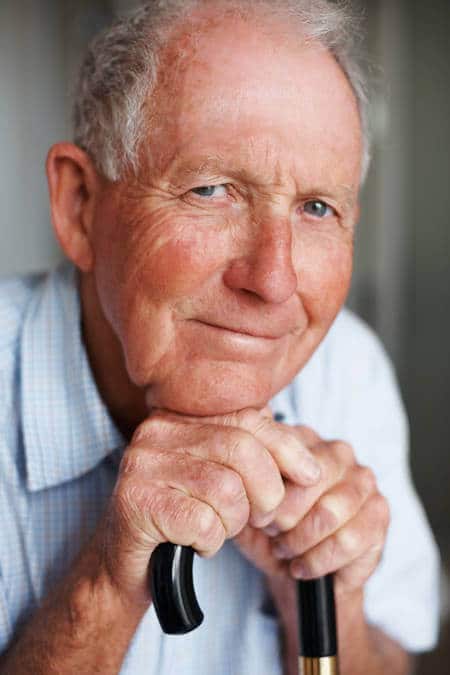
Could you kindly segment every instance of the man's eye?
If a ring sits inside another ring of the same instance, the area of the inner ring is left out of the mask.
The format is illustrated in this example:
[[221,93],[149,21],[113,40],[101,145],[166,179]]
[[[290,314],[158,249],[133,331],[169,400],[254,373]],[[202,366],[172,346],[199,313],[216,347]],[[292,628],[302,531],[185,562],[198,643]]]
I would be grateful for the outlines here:
[[324,202],[320,200],[312,200],[304,203],[304,211],[308,214],[313,216],[317,218],[323,218],[334,214],[334,209]]
[[219,185],[202,186],[191,189],[191,192],[201,197],[208,198],[217,197],[221,197],[226,196],[227,192],[227,187],[223,183]]

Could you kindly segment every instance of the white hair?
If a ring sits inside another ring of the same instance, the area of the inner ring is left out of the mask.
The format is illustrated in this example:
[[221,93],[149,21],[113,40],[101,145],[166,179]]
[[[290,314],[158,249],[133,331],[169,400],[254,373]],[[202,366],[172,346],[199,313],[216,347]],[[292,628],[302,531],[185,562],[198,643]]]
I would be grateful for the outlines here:
[[152,0],[125,17],[121,17],[94,39],[82,64],[75,96],[74,115],[74,142],[89,154],[98,170],[111,181],[119,181],[126,171],[139,172],[139,146],[150,130],[146,107],[157,81],[159,56],[170,36],[172,30],[197,7],[214,3],[219,7],[231,8],[247,14],[258,11],[281,18],[288,18],[290,24],[295,22],[300,26],[303,40],[316,40],[332,54],[343,70],[354,92],[360,115],[363,137],[362,182],[364,182],[370,162],[370,140],[367,83],[358,53],[361,31],[360,19],[350,10],[347,1],[333,2],[329,0]]

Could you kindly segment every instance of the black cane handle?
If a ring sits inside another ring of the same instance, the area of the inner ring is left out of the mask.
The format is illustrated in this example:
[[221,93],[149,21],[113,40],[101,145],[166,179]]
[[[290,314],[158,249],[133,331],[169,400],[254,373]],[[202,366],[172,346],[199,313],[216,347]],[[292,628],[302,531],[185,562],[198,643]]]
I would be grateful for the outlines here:
[[[168,543],[157,546],[151,557],[149,567],[149,580],[153,602],[161,628],[167,634],[185,634],[200,626],[204,617],[196,597],[193,582],[193,569],[194,549]],[[338,675],[336,622],[334,597],[333,576],[329,575],[321,578],[297,583],[300,645],[299,669],[300,675]]]
[[192,548],[176,545],[169,543],[163,543],[156,548],[151,557],[149,567],[149,579],[152,598],[159,622],[163,631],[168,634],[185,634],[195,629],[202,623],[204,616],[199,606],[195,593],[193,582],[193,562],[194,552]]

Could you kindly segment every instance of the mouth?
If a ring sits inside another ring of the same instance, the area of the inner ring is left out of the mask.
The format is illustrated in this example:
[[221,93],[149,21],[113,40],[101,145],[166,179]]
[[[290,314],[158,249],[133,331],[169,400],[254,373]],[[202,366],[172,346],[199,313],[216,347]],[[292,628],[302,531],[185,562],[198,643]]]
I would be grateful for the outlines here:
[[233,335],[256,339],[274,341],[286,336],[287,332],[279,333],[273,331],[269,331],[239,326],[240,327],[212,323],[205,321],[197,321],[207,327]]
[[207,358],[219,361],[243,362],[257,364],[264,364],[264,367],[273,367],[289,351],[292,334],[285,331],[279,334],[274,331],[263,330],[247,325],[237,325],[237,322],[223,324],[212,320],[189,319],[185,324],[192,357]]

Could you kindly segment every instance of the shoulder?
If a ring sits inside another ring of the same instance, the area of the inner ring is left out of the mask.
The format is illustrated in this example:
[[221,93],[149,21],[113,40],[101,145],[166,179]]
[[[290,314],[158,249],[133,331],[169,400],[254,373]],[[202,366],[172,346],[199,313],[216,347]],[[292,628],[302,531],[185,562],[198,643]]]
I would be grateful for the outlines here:
[[294,393],[302,422],[316,429],[325,438],[344,438],[358,450],[361,461],[380,464],[382,456],[378,447],[394,444],[401,455],[405,450],[407,422],[394,369],[381,341],[370,327],[348,309],[344,309],[338,316],[328,334],[294,382]]
[[10,278],[0,279],[0,428],[4,437],[4,424],[8,426],[8,420],[11,416],[11,412],[14,408],[14,395],[16,391],[18,382],[18,370],[20,366],[20,346],[22,331],[27,310],[31,300],[42,282],[43,275],[39,274],[30,275]]
[[340,313],[322,343],[305,368],[305,379],[310,379],[310,374],[316,381],[320,374],[320,380],[331,386],[334,382],[339,388],[345,383],[345,391],[382,382],[391,385],[395,379],[395,375],[391,361],[381,341],[372,328],[346,307]]
[[360,366],[362,359],[367,365],[367,359],[378,361],[389,361],[388,357],[380,339],[371,327],[349,309],[344,308],[337,317],[322,345],[324,352],[339,354],[341,358],[349,364],[357,362]]
[[28,305],[34,293],[44,278],[44,274],[31,274],[29,275],[19,276],[10,278],[0,279],[0,369],[5,362],[9,360],[19,339],[24,316]]

